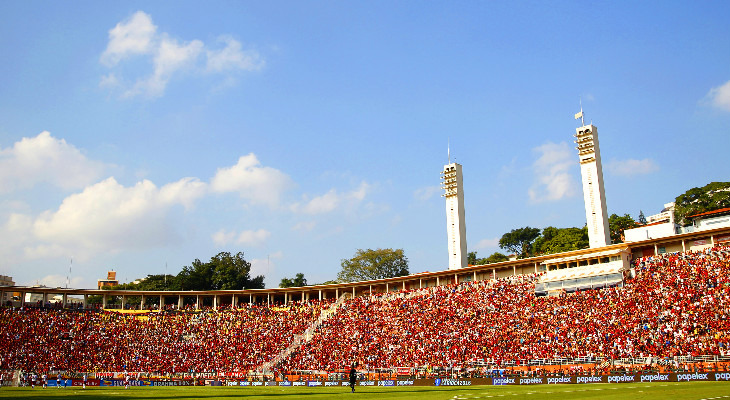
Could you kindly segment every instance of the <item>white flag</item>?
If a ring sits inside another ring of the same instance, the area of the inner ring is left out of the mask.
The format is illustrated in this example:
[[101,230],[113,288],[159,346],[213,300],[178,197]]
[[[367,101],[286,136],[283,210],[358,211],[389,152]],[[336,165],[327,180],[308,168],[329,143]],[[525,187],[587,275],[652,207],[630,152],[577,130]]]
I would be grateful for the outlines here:
[[575,114],[575,118],[576,120],[582,118],[583,116],[583,111],[579,111],[581,112]]

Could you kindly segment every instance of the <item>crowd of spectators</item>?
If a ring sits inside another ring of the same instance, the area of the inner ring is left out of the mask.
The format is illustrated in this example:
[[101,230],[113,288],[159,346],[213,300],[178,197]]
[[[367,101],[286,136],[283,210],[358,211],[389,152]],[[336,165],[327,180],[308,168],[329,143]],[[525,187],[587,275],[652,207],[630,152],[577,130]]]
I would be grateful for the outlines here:
[[304,303],[293,303],[284,307],[276,305],[248,305],[232,310],[196,313],[190,312],[131,314],[97,310],[77,311],[29,308],[20,310],[0,309],[0,369],[15,369],[27,371],[136,371],[170,373],[216,371],[249,371],[271,359],[289,345],[296,335],[301,334],[330,304],[326,301],[313,301]]
[[534,297],[535,275],[514,277],[495,281],[470,282],[387,295],[360,297],[346,303],[338,313],[320,326],[311,341],[302,346],[279,365],[283,369],[330,370],[355,361],[371,369],[401,366],[415,367],[519,364],[531,360],[587,357],[598,359],[645,358],[664,359],[676,356],[730,355],[730,248],[716,247],[706,251],[659,255],[635,260],[636,277],[621,287],[582,291],[564,296]]
[[[705,251],[658,255],[634,260],[635,277],[619,287],[582,291],[563,296],[535,297],[534,292],[538,274],[363,296],[346,301],[311,333],[311,340],[306,340],[275,367],[278,373],[300,370],[336,371],[357,362],[362,369],[405,367],[422,370],[436,367],[489,366],[495,368],[525,364],[528,360],[588,357],[598,359],[642,358],[669,359],[675,356],[730,355],[730,247],[714,247]],[[278,305],[244,305],[238,308],[203,312],[164,312],[141,315],[95,310],[26,309],[0,309],[0,370],[49,371],[134,371],[171,373],[194,372],[245,372],[254,370],[275,358],[312,324],[333,301],[312,301]]]

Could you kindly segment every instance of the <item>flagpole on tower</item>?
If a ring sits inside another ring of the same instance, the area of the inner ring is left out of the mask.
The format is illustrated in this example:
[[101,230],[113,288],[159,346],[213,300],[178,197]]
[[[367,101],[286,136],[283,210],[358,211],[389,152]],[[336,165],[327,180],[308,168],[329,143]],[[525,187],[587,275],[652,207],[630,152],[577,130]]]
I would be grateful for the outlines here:
[[450,138],[447,138],[447,152],[448,164],[451,164],[450,153]]
[[581,118],[580,119],[580,126],[585,126],[585,122],[583,120],[583,100],[581,100],[580,105],[580,112],[576,114],[575,115],[575,119]]
[[576,120],[579,119],[581,120],[581,126],[585,126],[584,121],[584,115],[582,107],[582,99],[580,99],[580,112],[575,114],[575,118]]

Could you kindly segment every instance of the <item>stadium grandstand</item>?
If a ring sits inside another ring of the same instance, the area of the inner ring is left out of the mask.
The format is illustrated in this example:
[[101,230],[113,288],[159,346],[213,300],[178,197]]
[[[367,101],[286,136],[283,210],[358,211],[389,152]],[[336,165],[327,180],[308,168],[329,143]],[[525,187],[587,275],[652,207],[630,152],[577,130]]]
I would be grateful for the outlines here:
[[[502,374],[534,375],[549,374],[600,374],[618,370],[701,371],[706,370],[727,371],[730,361],[730,232],[725,228],[654,240],[466,268],[375,281],[281,289],[205,292],[136,292],[41,288],[5,287],[5,291],[84,296],[85,301],[79,305],[39,301],[32,303],[6,302],[0,312],[0,369],[5,379],[17,379],[24,372],[47,376],[82,374],[134,374],[138,376],[216,376],[232,378],[295,380],[311,375],[327,378],[341,373],[353,363],[364,373],[421,377]],[[158,300],[157,305],[134,310],[125,301],[135,296]],[[89,296],[103,294],[105,306],[88,302]]]

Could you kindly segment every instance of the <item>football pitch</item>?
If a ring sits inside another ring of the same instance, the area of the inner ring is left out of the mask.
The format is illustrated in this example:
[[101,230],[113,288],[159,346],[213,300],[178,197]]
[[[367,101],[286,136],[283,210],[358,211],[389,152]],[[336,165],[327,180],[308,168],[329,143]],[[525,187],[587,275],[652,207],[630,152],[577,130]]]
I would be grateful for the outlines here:
[[525,398],[533,400],[544,399],[690,399],[694,400],[730,398],[730,382],[685,382],[679,383],[605,384],[575,385],[501,386],[439,387],[404,387],[386,388],[370,387],[356,388],[356,393],[350,393],[349,388],[291,388],[269,387],[262,388],[226,387],[168,387],[92,388],[83,389],[73,388],[0,388],[0,398],[15,399],[58,399],[62,398],[115,400],[124,399],[179,399],[226,400],[238,398],[247,398],[265,400],[272,399],[304,399],[308,400],[349,398],[358,399],[447,399],[452,400]]

